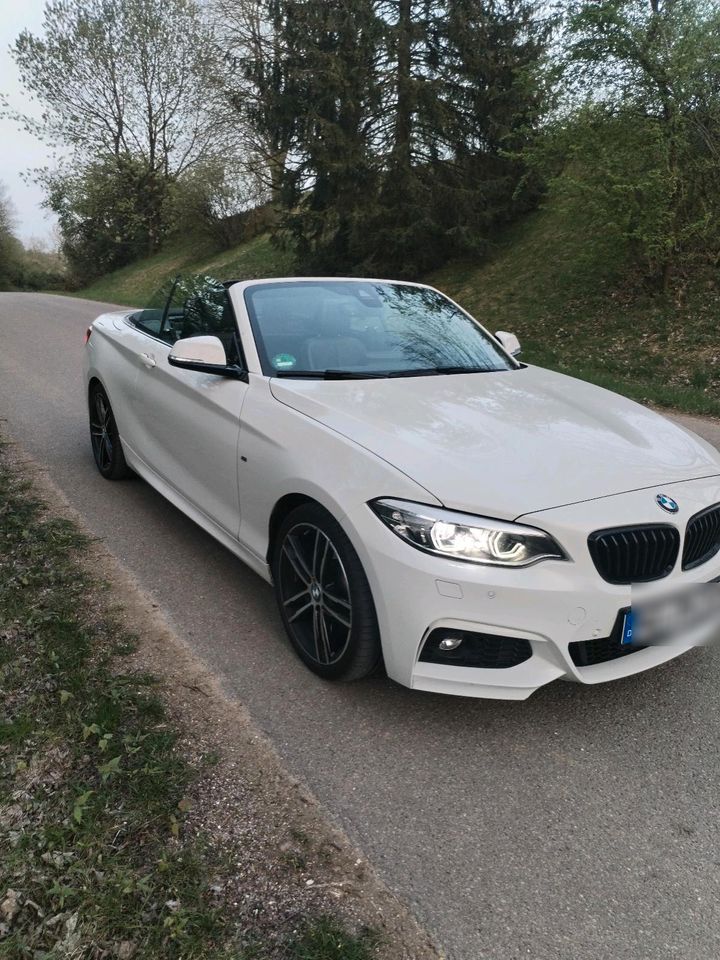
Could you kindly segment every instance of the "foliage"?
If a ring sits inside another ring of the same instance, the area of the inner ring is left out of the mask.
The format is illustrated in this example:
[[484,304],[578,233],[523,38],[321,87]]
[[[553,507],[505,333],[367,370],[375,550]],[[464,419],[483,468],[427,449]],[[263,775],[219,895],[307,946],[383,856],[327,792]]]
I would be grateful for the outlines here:
[[58,215],[62,244],[62,251],[68,262],[73,283],[84,286],[93,279],[135,260],[153,246],[147,212],[149,208],[162,209],[168,200],[169,186],[166,180],[152,173],[142,162],[124,156],[119,158],[108,158],[87,164],[76,173],[57,172],[44,174],[43,179],[47,192],[47,205]]
[[47,249],[42,249],[38,242],[32,242],[26,249],[14,234],[14,220],[13,207],[4,187],[0,182],[0,290],[8,289],[37,290],[64,289],[66,281],[65,265],[59,255]]
[[14,211],[10,200],[2,183],[0,183],[0,290],[14,287],[18,285],[20,268],[22,257],[22,246],[14,234]]
[[[582,211],[588,237],[600,232],[620,245],[637,274],[666,292],[688,269],[702,271],[720,260],[720,12],[716,0],[572,0],[565,4],[510,0],[356,0],[214,0],[201,12],[192,0],[49,0],[43,40],[24,32],[14,49],[27,86],[47,107],[41,133],[71,146],[68,169],[43,174],[51,205],[60,214],[68,256],[82,282],[157,250],[168,234],[226,250],[269,229],[283,257],[307,272],[378,273],[415,277],[453,258],[488,256],[504,227],[534,207],[545,190],[550,204]],[[562,31],[553,11],[563,10]]]
[[310,270],[347,271],[364,260],[373,201],[378,189],[378,159],[373,156],[371,118],[379,109],[381,99],[374,67],[382,34],[381,25],[372,0],[359,0],[350,6],[343,0],[328,0],[323,4],[289,3],[284,42],[293,54],[287,58],[286,70],[295,80],[297,90],[293,107],[296,116],[295,147],[297,158],[285,171],[283,185],[286,210],[282,225],[294,239],[302,267]]
[[239,170],[229,167],[223,162],[216,160],[198,164],[172,186],[170,193],[167,215],[168,232],[175,237],[192,237],[211,244],[220,250],[228,249],[245,240],[251,239],[269,227],[271,218],[264,202],[265,194],[262,183],[254,170]]
[[433,5],[410,0],[394,0],[380,4],[389,30],[389,54],[381,68],[391,91],[389,105],[392,126],[387,130],[386,169],[374,234],[378,262],[388,256],[397,273],[414,276],[455,256],[486,252],[499,226],[526,210],[536,197],[516,151],[534,137],[545,91],[537,68],[545,56],[553,21],[538,5],[512,0],[478,4],[468,0],[447,0]]
[[641,274],[667,291],[674,271],[693,263],[715,263],[720,256],[720,98],[720,8],[708,0],[583,0],[570,4],[562,76],[566,89],[564,108],[550,135],[533,155],[538,169],[552,181],[553,191],[561,198],[572,194],[586,205],[590,229],[608,231],[626,244]]
[[19,270],[17,276],[17,285],[20,289],[30,291],[60,291],[66,289],[68,281],[66,262],[60,253],[52,249],[48,249],[47,245],[38,245],[36,241],[32,241],[23,249],[19,265]]
[[[63,169],[40,172],[40,179],[48,188],[49,206],[59,214],[64,243],[74,264],[82,264],[82,276],[87,279],[87,265],[96,262],[96,275],[142,253],[157,249],[166,233],[167,198],[174,183],[201,160],[206,164],[224,152],[223,127],[209,105],[214,73],[212,36],[199,6],[192,0],[49,0],[45,8],[42,37],[23,31],[11,49],[26,89],[40,101],[44,111],[40,122],[21,117],[26,126],[51,145],[60,143],[70,154]],[[103,203],[108,217],[97,215]],[[117,227],[131,227],[127,236]]]
[[279,249],[265,233],[227,251],[218,252],[212,245],[199,245],[197,240],[183,237],[173,238],[162,251],[105,276],[79,292],[79,296],[100,301],[146,307],[150,299],[160,286],[180,273],[209,274],[224,278],[251,279],[292,275],[297,268],[290,251]]
[[131,157],[158,176],[177,176],[200,158],[207,158],[209,148],[214,148],[214,119],[207,116],[207,86],[212,76],[213,39],[194,0],[49,0],[45,7],[42,37],[23,30],[12,49],[24,85],[44,105],[43,121],[26,120],[29,126],[47,142],[67,144],[83,161],[98,156]]
[[243,161],[263,185],[272,205],[279,206],[288,156],[293,145],[297,118],[295,104],[302,80],[290,68],[291,60],[297,60],[297,54],[290,42],[290,20],[291,7],[287,0],[213,0],[213,14],[224,69],[220,75],[222,96],[230,111],[227,122],[238,128],[244,148]]
[[484,248],[498,225],[524,209],[520,185],[528,182],[516,148],[533,135],[543,96],[536,66],[545,54],[551,21],[525,0],[497,0],[481,6],[468,0],[373,0],[314,2],[303,0],[241,0],[233,12],[219,0],[233,26],[220,37],[233,68],[226,77],[226,94],[259,143],[266,142],[273,197],[282,208],[278,236],[292,239],[304,268],[331,271],[382,271],[409,276],[455,254]]

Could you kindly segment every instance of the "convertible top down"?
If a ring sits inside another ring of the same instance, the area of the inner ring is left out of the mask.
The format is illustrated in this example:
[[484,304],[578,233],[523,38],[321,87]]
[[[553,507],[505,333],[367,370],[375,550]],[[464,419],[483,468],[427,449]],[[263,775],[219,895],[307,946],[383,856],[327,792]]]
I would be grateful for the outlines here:
[[[383,665],[392,679],[419,689],[467,695],[521,699],[557,677],[596,684],[660,664],[715,634],[717,613],[713,598],[688,608],[676,600],[720,578],[720,454],[703,440],[654,412],[601,388],[520,362],[517,337],[487,331],[458,305],[430,286],[370,279],[304,278],[223,282],[206,277],[177,279],[149,308],[101,315],[88,331],[85,380],[93,451],[99,471],[110,480],[138,473],[273,585],[288,637],[305,665],[327,679],[357,679]],[[648,610],[670,603],[660,620],[675,625],[660,638]]]

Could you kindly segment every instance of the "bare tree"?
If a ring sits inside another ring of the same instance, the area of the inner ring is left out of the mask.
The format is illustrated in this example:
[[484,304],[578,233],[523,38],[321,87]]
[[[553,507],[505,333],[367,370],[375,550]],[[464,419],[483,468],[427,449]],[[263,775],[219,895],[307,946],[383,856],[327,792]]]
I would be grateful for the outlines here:
[[221,82],[222,97],[234,115],[233,122],[242,140],[244,156],[250,162],[254,161],[254,172],[263,182],[274,204],[278,202],[296,124],[291,86],[295,79],[288,69],[292,52],[288,50],[285,24],[288,13],[288,4],[279,0],[213,0],[216,35],[222,57],[223,70]]
[[144,196],[158,195],[157,205],[146,200],[151,248],[159,243],[161,234],[160,211],[167,185],[197,164],[226,154],[223,123],[210,105],[217,69],[214,57],[217,50],[210,25],[200,6],[192,0],[51,0],[46,4],[42,35],[36,36],[24,30],[11,49],[25,87],[43,105],[41,120],[19,117],[32,132],[51,145],[60,145],[71,158],[65,163],[75,172],[97,162],[115,158],[119,168],[129,161],[144,169],[150,186]]

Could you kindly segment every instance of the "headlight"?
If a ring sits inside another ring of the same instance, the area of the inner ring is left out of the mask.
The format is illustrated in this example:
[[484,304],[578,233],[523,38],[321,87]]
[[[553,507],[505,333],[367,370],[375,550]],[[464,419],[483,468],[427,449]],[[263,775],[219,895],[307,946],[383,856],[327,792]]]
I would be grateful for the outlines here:
[[541,530],[517,524],[478,517],[399,500],[380,499],[370,502],[369,506],[384,523],[399,537],[419,549],[431,553],[469,562],[511,567],[525,567],[545,559],[567,560],[567,555],[553,538]]

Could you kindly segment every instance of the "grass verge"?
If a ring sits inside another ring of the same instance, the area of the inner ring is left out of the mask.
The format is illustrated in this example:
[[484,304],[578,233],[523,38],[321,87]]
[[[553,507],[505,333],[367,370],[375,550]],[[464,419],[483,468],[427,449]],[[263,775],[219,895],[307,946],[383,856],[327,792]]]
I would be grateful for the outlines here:
[[256,927],[251,937],[241,936],[232,904],[219,895],[233,866],[209,836],[185,828],[193,787],[217,760],[209,754],[192,763],[184,756],[180,734],[164,708],[154,677],[121,667],[134,644],[118,620],[107,614],[103,584],[91,577],[81,559],[89,541],[72,521],[53,515],[9,459],[7,446],[0,445],[0,868],[0,955],[8,960],[41,960],[52,956],[126,960],[177,958],[296,958],[302,960],[366,960],[375,954],[377,938],[370,931],[348,932],[333,915],[293,917],[284,931],[273,931],[272,948]]
[[720,416],[720,342],[717,331],[720,318],[720,285],[716,270],[698,271],[677,284],[671,294],[665,295],[646,290],[629,271],[627,254],[620,243],[588,231],[582,211],[552,203],[509,228],[486,263],[452,263],[426,278],[466,307],[489,329],[516,331],[523,345],[523,360],[589,381],[638,400],[690,413]]

